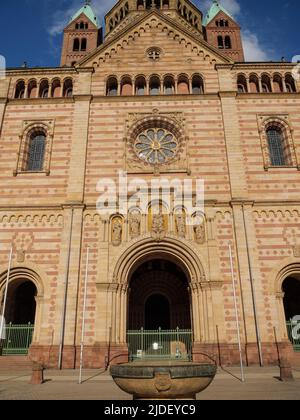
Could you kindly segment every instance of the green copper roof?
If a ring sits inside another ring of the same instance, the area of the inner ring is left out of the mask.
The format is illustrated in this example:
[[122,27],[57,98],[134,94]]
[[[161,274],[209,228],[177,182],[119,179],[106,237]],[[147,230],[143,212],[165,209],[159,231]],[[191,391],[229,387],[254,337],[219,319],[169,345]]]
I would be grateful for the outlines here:
[[203,25],[205,26],[209,24],[218,14],[221,11],[225,13],[227,15],[234,20],[233,16],[222,6],[221,6],[217,0],[213,0],[213,3],[207,14],[204,16],[203,21]]
[[98,19],[95,13],[90,5],[88,1],[87,1],[85,5],[78,10],[72,17],[70,21],[71,22],[72,22],[78,18],[81,14],[85,14],[87,18],[97,26],[98,29],[100,26]]

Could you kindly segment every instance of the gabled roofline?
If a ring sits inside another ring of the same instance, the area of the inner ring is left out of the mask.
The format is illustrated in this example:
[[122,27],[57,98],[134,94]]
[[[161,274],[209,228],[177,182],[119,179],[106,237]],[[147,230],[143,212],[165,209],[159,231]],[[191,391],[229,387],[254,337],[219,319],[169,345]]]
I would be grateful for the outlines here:
[[[72,24],[73,26],[74,22],[78,19],[79,20],[82,16],[87,17],[92,24],[93,24],[94,28],[98,30],[101,29],[101,26],[98,26],[93,22],[83,13],[81,13],[77,18],[69,22],[67,26],[64,28],[64,32],[68,31]],[[84,31],[88,31],[88,28],[87,30],[81,29]]]
[[148,19],[151,15],[155,15],[170,25],[175,27],[189,38],[194,42],[198,42],[219,57],[228,64],[232,64],[235,62],[224,55],[220,53],[220,51],[211,45],[207,43],[204,39],[201,39],[190,34],[188,30],[180,26],[172,19],[167,16],[156,9],[154,9],[149,13],[141,16],[141,18],[125,28],[114,37],[107,42],[105,42],[77,63],[74,67],[79,67],[99,53],[103,51],[107,48],[112,44],[123,37],[125,33],[129,31],[136,26],[142,23],[143,21]]
[[[220,14],[223,13],[227,16],[229,20],[235,24],[240,30],[241,28],[241,27],[237,21],[230,15],[228,15],[221,10],[220,10],[214,18],[210,20],[211,21],[204,25],[203,26],[206,28],[209,27],[210,24],[216,19],[217,19]],[[223,29],[226,30],[226,29],[230,30],[230,27],[219,27],[219,29]]]

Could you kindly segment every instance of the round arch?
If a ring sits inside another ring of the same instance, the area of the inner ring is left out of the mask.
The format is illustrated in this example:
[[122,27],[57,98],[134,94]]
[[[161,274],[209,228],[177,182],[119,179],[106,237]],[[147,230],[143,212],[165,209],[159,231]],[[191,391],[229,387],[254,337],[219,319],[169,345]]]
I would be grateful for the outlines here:
[[[21,278],[27,281],[31,282],[35,285],[37,292],[37,297],[42,298],[44,295],[44,285],[42,280],[42,276],[36,271],[38,270],[27,267],[13,267],[10,273],[9,284],[14,282]],[[7,271],[1,270],[0,281],[0,295],[1,295],[5,286],[7,277]]]
[[152,237],[143,238],[133,242],[120,256],[114,270],[113,276],[114,282],[119,283],[124,285],[128,285],[130,281],[130,277],[136,268],[143,262],[149,261],[157,256],[162,259],[165,259],[177,263],[186,275],[190,283],[198,282],[202,282],[206,280],[205,269],[196,252],[187,242],[174,237],[168,236],[159,242],[155,242]]

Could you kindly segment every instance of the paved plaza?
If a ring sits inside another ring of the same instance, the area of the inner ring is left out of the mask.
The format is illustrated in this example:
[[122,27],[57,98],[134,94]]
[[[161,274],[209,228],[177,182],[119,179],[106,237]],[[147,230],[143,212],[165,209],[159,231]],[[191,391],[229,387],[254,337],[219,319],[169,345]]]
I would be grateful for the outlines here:
[[[107,372],[99,371],[84,371],[84,384],[78,385],[78,371],[45,371],[45,384],[36,386],[29,385],[30,376],[30,372],[6,372],[2,371],[0,374],[0,400],[130,400],[131,397],[119,390]],[[245,372],[246,381],[243,385],[239,379],[239,369],[235,368],[225,369],[220,369],[213,384],[208,389],[198,396],[198,400],[255,400],[259,399],[266,400],[300,400],[300,367],[293,370],[295,381],[284,383],[278,380],[279,372],[278,368],[247,368]]]

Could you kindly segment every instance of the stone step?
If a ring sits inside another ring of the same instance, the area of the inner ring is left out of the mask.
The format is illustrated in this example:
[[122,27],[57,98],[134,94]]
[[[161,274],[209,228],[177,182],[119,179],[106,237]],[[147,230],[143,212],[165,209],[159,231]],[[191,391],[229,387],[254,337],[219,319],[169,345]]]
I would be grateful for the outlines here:
[[0,369],[1,371],[6,370],[12,370],[10,369],[17,370],[22,370],[27,369],[31,370],[32,368],[32,363],[28,358],[27,356],[1,356],[0,359]]

